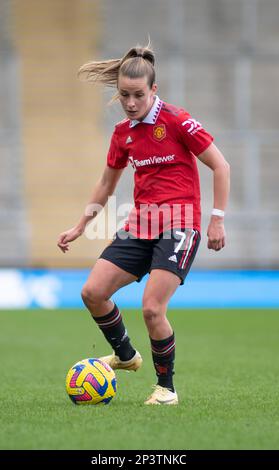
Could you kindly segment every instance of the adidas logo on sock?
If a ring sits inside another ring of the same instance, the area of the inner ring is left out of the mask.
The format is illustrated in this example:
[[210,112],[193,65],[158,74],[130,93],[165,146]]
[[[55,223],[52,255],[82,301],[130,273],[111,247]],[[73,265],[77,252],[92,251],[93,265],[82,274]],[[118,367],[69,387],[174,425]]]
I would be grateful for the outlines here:
[[175,254],[170,257],[167,259],[169,260],[177,263],[178,261],[176,255]]

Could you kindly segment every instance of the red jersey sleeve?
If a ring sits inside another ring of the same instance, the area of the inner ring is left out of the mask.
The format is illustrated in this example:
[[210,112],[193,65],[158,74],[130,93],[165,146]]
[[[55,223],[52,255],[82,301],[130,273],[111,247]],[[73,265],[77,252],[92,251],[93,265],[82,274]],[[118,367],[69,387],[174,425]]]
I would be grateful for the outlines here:
[[126,167],[128,163],[128,154],[126,150],[125,152],[125,149],[121,147],[120,142],[119,136],[117,132],[117,129],[115,129],[111,139],[110,146],[107,156],[107,165],[112,168],[117,169],[121,169]]
[[207,149],[214,139],[203,127],[201,123],[196,120],[197,119],[192,118],[190,114],[183,110],[178,116],[178,120],[179,132],[183,143],[193,154],[197,156]]

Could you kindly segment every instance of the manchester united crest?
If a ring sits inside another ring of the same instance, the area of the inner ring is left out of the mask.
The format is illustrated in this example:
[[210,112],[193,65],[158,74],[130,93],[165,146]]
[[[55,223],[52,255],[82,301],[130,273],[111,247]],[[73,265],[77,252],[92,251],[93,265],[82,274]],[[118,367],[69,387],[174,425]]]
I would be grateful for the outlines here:
[[153,131],[153,136],[155,140],[159,141],[163,140],[166,136],[166,128],[164,124],[161,124],[154,126]]

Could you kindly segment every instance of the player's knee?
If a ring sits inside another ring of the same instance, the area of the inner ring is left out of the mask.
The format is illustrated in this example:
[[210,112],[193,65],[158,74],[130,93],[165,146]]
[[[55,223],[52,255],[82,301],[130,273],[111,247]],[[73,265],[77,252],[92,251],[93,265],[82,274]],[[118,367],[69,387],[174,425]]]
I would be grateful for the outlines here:
[[144,319],[146,324],[154,324],[160,321],[160,320],[162,313],[162,306],[156,301],[152,299],[153,300],[146,300],[143,304],[143,313]]
[[92,289],[86,284],[85,284],[82,289],[81,294],[82,299],[86,306],[89,302],[92,302],[92,297],[93,297],[92,293]]
[[97,285],[93,285],[89,284],[86,283],[83,287],[81,292],[81,296],[83,301],[86,305],[98,305],[104,301],[105,300],[107,300],[106,295],[103,289],[99,288],[98,287]]

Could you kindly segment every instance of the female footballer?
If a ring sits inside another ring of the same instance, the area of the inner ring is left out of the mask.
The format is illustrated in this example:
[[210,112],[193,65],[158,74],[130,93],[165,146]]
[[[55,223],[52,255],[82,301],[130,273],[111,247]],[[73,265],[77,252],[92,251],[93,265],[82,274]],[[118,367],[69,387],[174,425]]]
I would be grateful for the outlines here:
[[[157,383],[145,404],[160,404],[173,405],[178,404],[178,396],[173,384],[175,349],[175,335],[167,316],[168,302],[178,287],[183,284],[195,257],[200,241],[200,189],[196,157],[213,171],[214,204],[207,232],[208,248],[219,252],[225,245],[224,213],[229,195],[229,166],[222,154],[214,144],[212,136],[194,119],[185,110],[166,103],[159,98],[155,81],[154,54],[149,45],[145,47],[137,46],[128,51],[122,58],[98,62],[90,62],[81,67],[79,73],[87,81],[97,82],[117,88],[115,99],[119,99],[127,118],[116,125],[112,137],[105,168],[93,191],[89,204],[105,205],[114,191],[124,169],[130,163],[134,170],[134,206],[124,227],[116,233],[113,242],[103,250],[82,290],[82,299],[113,350],[113,354],[100,358],[115,369],[137,370],[143,362],[140,353],[134,349],[127,334],[121,314],[111,297],[118,289],[135,281],[140,281],[145,274],[150,273],[143,295],[142,310],[149,336]],[[83,234],[87,223],[95,217],[96,211],[89,215],[83,215],[76,225],[59,236],[58,247],[65,253],[69,248],[69,244]]]

